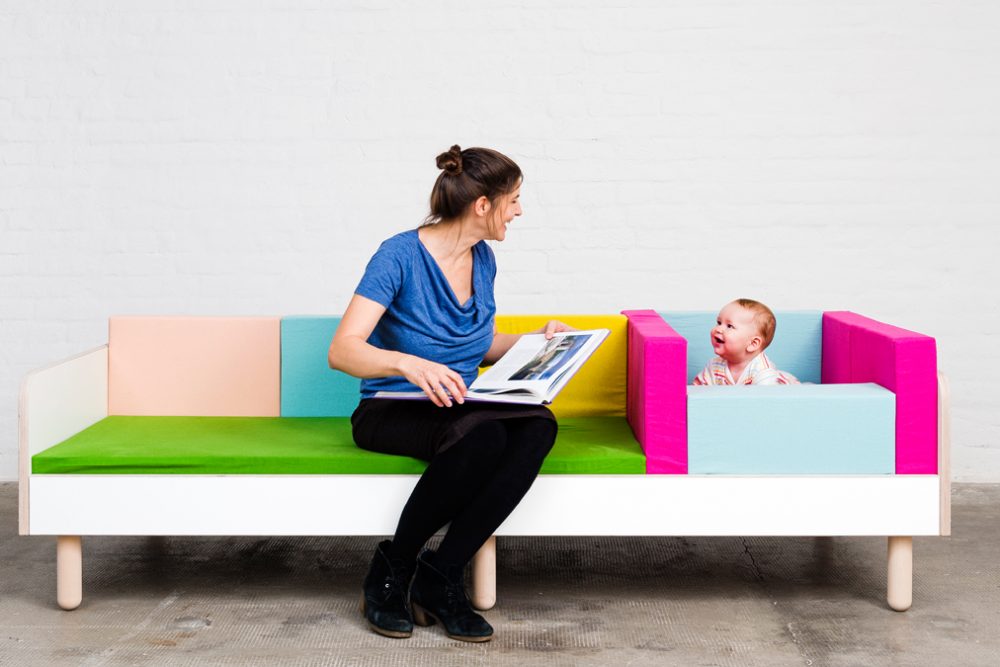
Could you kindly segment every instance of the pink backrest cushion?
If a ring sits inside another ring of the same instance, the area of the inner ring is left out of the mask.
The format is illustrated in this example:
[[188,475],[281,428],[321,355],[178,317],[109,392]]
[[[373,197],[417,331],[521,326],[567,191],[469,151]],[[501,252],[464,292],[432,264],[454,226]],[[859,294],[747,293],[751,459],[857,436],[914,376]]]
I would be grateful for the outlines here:
[[280,412],[280,319],[275,317],[112,317],[109,322],[109,415],[214,416],[278,416]]

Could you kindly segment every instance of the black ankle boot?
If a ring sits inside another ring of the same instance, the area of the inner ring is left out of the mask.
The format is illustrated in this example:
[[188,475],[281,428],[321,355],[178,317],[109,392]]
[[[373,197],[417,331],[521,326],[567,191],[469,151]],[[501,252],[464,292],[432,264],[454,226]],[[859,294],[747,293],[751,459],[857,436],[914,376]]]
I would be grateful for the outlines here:
[[418,557],[416,570],[411,589],[411,601],[414,621],[421,626],[432,625],[436,620],[442,622],[449,638],[472,642],[482,642],[491,640],[494,630],[487,621],[473,610],[465,591],[462,570],[456,567],[450,567],[447,572],[438,569],[433,563],[434,551],[426,550]]
[[407,638],[412,635],[413,621],[408,602],[408,589],[414,568],[413,564],[391,556],[391,540],[385,540],[378,545],[363,585],[362,610],[372,630],[384,636],[396,638]]

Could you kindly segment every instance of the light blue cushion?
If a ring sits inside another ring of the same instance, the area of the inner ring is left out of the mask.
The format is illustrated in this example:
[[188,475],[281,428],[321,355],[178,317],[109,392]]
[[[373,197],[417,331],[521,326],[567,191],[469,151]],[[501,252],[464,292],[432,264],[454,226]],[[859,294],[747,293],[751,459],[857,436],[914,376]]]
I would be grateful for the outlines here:
[[688,386],[688,451],[689,474],[892,474],[895,469],[895,395],[874,383],[861,384],[765,386]]
[[289,316],[281,320],[281,417],[346,417],[352,414],[360,399],[360,380],[341,372],[330,369],[328,363],[328,351],[333,334],[340,322],[340,317],[322,316]]
[[[791,373],[802,382],[820,383],[821,379],[822,327],[822,311],[780,311],[775,313],[776,330],[774,339],[766,351],[767,355],[780,370]],[[668,311],[659,313],[676,331],[688,341],[688,380],[689,384],[714,355],[710,341],[710,330],[715,326],[718,311],[697,311],[675,312]]]

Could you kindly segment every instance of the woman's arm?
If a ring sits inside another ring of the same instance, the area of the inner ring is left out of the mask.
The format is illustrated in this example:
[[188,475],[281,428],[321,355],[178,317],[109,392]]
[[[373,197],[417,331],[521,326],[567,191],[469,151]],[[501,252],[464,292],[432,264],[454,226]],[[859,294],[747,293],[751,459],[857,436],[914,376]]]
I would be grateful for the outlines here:
[[491,365],[497,361],[515,344],[522,334],[503,334],[494,332],[493,341],[481,364],[482,366]]
[[[494,327],[494,339],[481,365],[491,365],[500,359],[517,341],[524,334],[507,334],[497,333]],[[576,331],[577,329],[557,320],[551,320],[538,330],[527,333],[540,334],[545,334],[547,339],[551,339],[555,333],[570,331]]]
[[335,333],[328,352],[328,361],[330,368],[361,378],[401,376],[424,391],[435,405],[451,407],[453,399],[461,404],[467,390],[461,375],[444,365],[412,355],[378,348],[366,342],[386,309],[381,304],[355,293]]

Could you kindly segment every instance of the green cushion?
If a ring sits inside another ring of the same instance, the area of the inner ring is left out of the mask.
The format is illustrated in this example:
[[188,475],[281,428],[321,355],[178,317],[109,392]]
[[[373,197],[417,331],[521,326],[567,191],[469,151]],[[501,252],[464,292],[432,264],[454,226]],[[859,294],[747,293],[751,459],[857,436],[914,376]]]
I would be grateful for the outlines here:
[[[359,449],[353,442],[349,417],[276,418],[272,417],[180,417],[110,416],[66,440],[31,457],[33,474],[420,474],[427,465],[418,459],[374,453]],[[624,417],[584,417],[561,419],[557,442],[543,465],[542,474],[644,474],[645,458]]]

